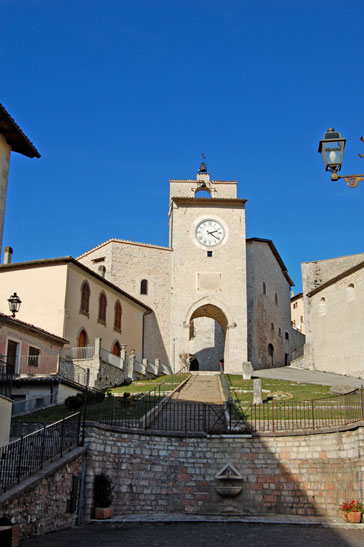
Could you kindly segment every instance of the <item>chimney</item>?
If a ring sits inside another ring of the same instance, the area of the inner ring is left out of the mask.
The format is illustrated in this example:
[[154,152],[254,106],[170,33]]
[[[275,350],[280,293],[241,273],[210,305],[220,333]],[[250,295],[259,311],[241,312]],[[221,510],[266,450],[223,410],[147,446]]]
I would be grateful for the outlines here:
[[12,260],[13,249],[9,246],[8,246],[4,248],[4,253],[3,264],[11,264]]

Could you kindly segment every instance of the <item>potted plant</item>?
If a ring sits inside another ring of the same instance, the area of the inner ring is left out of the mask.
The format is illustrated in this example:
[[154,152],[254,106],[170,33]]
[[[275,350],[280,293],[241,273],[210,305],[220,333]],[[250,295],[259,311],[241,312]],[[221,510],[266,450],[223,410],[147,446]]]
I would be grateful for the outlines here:
[[364,511],[364,507],[362,503],[358,501],[353,500],[350,502],[344,502],[339,506],[342,511],[343,517],[346,521],[353,523],[360,523],[362,515]]
[[105,519],[109,518],[113,516],[113,507],[111,507],[112,501],[113,500],[112,487],[111,479],[104,473],[100,473],[95,476],[94,483],[94,492],[95,518],[100,519]]

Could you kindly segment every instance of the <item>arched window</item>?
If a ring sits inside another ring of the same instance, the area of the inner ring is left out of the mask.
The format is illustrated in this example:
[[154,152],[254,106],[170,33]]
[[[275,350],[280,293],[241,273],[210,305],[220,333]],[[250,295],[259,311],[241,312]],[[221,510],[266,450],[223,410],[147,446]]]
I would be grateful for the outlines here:
[[99,305],[98,318],[98,322],[103,323],[101,324],[106,324],[106,316],[107,300],[106,296],[104,292],[101,292],[99,298]]
[[268,355],[270,358],[270,363],[273,368],[274,364],[274,348],[272,344],[269,344],[268,347]]
[[115,303],[114,310],[114,330],[121,332],[122,311],[122,308],[119,300],[118,299]]
[[352,283],[348,285],[347,290],[347,298],[349,303],[354,301],[355,299],[355,287],[353,283]]
[[266,295],[266,284],[263,280],[263,295]]
[[274,331],[274,323],[271,323],[271,331]]
[[119,343],[119,342],[116,341],[113,345],[112,350],[112,354],[117,356],[120,357],[121,347]]
[[195,197],[200,198],[211,198],[211,194],[209,189],[208,188],[204,186],[201,186],[197,188],[195,192]]
[[141,282],[140,287],[140,294],[143,295],[147,295],[148,293],[148,281],[145,279],[144,278]]
[[326,301],[324,297],[323,296],[320,300],[320,314],[321,316],[325,316],[326,314]]
[[89,307],[90,293],[90,289],[89,285],[87,281],[83,281],[82,285],[81,286],[81,295],[80,312],[84,314],[89,314]]

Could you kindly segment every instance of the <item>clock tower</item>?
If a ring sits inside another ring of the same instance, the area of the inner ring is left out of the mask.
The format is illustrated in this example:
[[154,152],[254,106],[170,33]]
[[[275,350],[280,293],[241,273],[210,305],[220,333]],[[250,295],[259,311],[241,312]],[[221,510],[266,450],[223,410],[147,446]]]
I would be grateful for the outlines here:
[[169,222],[170,246],[173,250],[171,258],[171,341],[170,354],[176,371],[193,354],[198,361],[200,370],[219,370],[219,359],[224,359],[226,372],[241,373],[243,361],[247,361],[247,315],[245,207],[246,200],[237,198],[237,181],[212,181],[203,162],[195,180],[170,180],[170,209]]

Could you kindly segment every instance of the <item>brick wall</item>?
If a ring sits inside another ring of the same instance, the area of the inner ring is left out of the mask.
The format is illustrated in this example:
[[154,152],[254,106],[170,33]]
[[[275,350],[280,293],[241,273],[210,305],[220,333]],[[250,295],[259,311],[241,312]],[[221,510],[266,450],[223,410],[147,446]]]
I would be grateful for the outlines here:
[[[114,506],[117,514],[164,512],[214,513],[219,512],[254,514],[270,513],[338,516],[338,505],[345,499],[364,499],[364,427],[351,431],[301,436],[267,436],[248,438],[223,438],[159,436],[118,432],[116,428],[91,428],[87,430],[88,457],[87,476],[86,515],[90,516],[92,509],[92,487],[94,474],[104,471],[110,475],[114,484]],[[231,462],[242,476],[240,495],[234,498],[222,498],[216,492],[216,475],[224,465]]]

